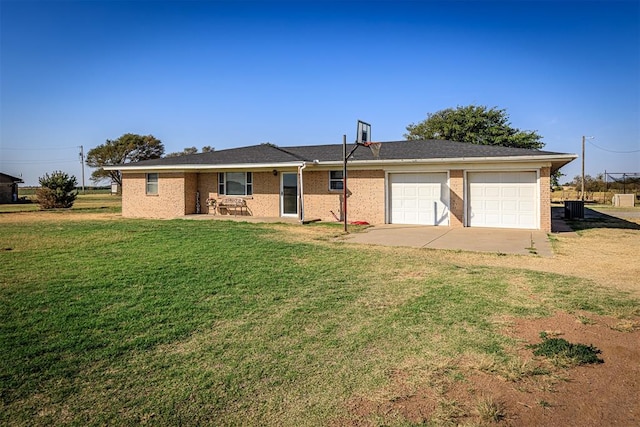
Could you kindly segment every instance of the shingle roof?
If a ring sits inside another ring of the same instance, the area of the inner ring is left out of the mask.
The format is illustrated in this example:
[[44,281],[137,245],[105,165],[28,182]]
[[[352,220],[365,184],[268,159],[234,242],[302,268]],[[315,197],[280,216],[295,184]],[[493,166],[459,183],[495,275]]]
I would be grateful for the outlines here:
[[[245,164],[270,164],[320,161],[321,162],[338,162],[343,160],[343,144],[337,144],[285,147],[279,147],[269,144],[257,145],[196,154],[143,161],[127,165],[136,167],[145,166],[222,165]],[[421,140],[417,141],[396,141],[382,143],[379,160],[428,159],[442,159],[514,157],[547,156],[551,155],[566,156],[566,154],[539,150],[496,146],[491,146],[439,140]],[[350,161],[376,160],[369,149],[365,147],[359,147],[354,153]],[[354,144],[348,144],[349,152]]]
[[0,172],[0,177],[2,177],[7,181],[11,181],[17,183],[21,183],[25,182],[20,177],[16,177],[3,173]]

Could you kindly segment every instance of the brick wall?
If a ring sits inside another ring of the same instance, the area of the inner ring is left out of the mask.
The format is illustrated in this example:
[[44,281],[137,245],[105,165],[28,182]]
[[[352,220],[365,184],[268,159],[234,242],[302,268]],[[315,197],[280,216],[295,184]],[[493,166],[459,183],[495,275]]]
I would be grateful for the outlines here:
[[186,203],[185,198],[185,173],[159,173],[158,191],[158,195],[146,195],[146,173],[124,173],[122,178],[123,182],[122,189],[122,213],[123,217],[165,218],[171,218],[184,215]]
[[[381,224],[385,223],[384,176],[384,171],[380,170],[361,171],[356,170],[348,172],[348,206],[347,217],[349,221],[366,221],[372,224]],[[343,190],[329,191],[329,171],[304,171],[305,219],[320,219],[324,221],[336,221],[331,212],[332,210],[338,218],[343,219],[342,209]]]
[[338,218],[342,218],[342,213],[341,203],[343,190],[329,190],[329,171],[304,171],[303,174],[305,220],[318,219],[325,221],[336,221],[331,212],[332,210]]
[[[247,204],[247,215],[262,217],[280,217],[280,174],[274,176],[272,172],[253,172],[253,195],[247,196],[237,196],[244,199]],[[218,172],[211,173],[200,173],[198,181],[202,199],[203,213],[207,213],[206,199],[211,198],[219,201],[227,196],[218,194]],[[224,210],[218,210],[217,214],[225,215],[229,214],[233,215],[233,211],[230,213]]]
[[544,167],[540,169],[540,209],[540,230],[547,232],[551,232],[551,200],[550,177],[550,167]]
[[449,182],[450,190],[450,227],[455,228],[460,228],[464,226],[464,170],[450,170],[449,176],[450,180]]
[[363,220],[373,224],[385,224],[385,194],[384,179],[385,175],[383,170],[371,170],[369,171],[350,171],[348,177],[348,190],[352,193],[348,198],[348,221],[354,221]]
[[[184,173],[184,209],[183,214],[196,214],[196,201],[198,189],[198,173]],[[200,194],[201,211],[202,213],[202,194]]]
[[[159,173],[158,195],[146,195],[146,173],[123,173],[123,194],[122,211],[124,217],[169,218],[195,213],[195,202],[196,192],[200,191],[201,213],[207,213],[206,198],[220,199],[225,196],[218,195],[217,172],[209,173]],[[362,220],[374,224],[383,224],[385,220],[385,175],[383,170],[350,170],[348,178],[348,221]],[[331,210],[342,220],[342,191],[329,191],[329,171],[306,171],[304,173],[304,198],[305,219],[319,219],[325,221],[335,221]],[[249,215],[260,217],[280,217],[280,186],[281,172],[276,175],[270,172],[253,172],[253,195],[245,197]],[[450,170],[450,227],[463,227],[464,221],[464,175],[462,170]],[[540,230],[551,231],[550,186],[550,167],[540,168]]]
[[274,176],[272,172],[255,172],[253,175],[253,197],[247,200],[248,208],[252,216],[265,217],[280,217],[280,174]]

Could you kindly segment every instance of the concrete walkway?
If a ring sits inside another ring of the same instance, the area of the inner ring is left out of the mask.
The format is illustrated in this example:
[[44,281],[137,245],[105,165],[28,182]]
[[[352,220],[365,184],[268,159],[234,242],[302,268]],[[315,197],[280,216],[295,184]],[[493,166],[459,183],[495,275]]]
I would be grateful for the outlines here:
[[345,240],[351,243],[355,243],[392,246],[401,246],[426,248],[501,253],[507,254],[534,255],[545,257],[552,257],[553,253],[550,242],[546,233],[538,230],[501,229],[491,228],[455,228],[430,226],[396,225],[387,224],[372,227],[363,232],[349,235]]

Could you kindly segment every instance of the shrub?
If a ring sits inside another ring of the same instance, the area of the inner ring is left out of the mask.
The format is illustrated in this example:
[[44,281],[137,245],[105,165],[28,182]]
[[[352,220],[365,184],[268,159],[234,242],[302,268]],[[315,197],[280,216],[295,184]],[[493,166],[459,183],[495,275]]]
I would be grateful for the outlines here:
[[78,193],[74,191],[77,184],[76,176],[71,176],[61,171],[54,171],[51,175],[46,174],[38,179],[41,186],[36,192],[37,198],[41,209],[66,208],[72,207]]

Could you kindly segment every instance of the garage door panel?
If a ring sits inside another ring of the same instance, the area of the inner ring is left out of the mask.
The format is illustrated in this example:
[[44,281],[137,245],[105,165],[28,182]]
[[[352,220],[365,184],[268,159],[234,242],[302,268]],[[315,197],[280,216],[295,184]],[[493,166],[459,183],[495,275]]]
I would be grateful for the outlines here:
[[513,187],[509,186],[502,189],[501,196],[504,197],[513,197],[511,198],[519,197],[519,188],[517,187]]
[[471,172],[467,174],[468,186],[468,212],[469,216],[468,225],[472,226],[487,227],[522,228],[538,228],[537,201],[537,176],[535,172]]
[[518,207],[517,209],[522,212],[525,211],[529,212],[533,212],[535,208],[535,203],[532,201],[521,201],[518,203]]
[[512,212],[520,210],[519,209],[519,203],[515,200],[506,200],[501,203],[501,209],[507,212]]
[[484,210],[491,211],[499,211],[500,209],[500,201],[498,200],[487,200],[482,202],[482,206]]
[[534,198],[535,196],[535,189],[536,188],[528,186],[530,187],[524,187],[519,189],[519,197],[523,197]]
[[401,224],[448,225],[449,206],[449,192],[446,173],[408,173],[406,174],[389,174],[389,183],[390,223]]
[[499,197],[500,195],[500,188],[491,186],[489,186],[485,188],[483,194],[486,197]]

